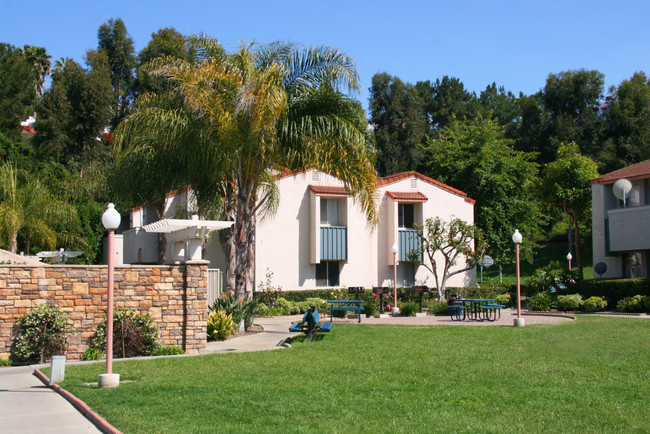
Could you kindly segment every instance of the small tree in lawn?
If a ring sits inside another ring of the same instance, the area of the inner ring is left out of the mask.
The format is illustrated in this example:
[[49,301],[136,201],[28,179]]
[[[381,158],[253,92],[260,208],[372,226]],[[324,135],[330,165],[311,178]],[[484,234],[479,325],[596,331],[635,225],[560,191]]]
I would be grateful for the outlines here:
[[[439,299],[443,300],[445,296],[446,282],[452,276],[474,268],[477,263],[477,254],[473,247],[475,239],[479,252],[485,249],[481,233],[475,226],[464,221],[459,218],[452,218],[449,223],[438,217],[427,219],[424,225],[417,228],[417,232],[422,241],[421,251],[413,250],[409,255],[412,260],[420,261],[421,253],[427,254],[429,261],[420,263],[431,272],[435,279]],[[464,261],[465,265],[459,268],[451,269],[460,261]]]

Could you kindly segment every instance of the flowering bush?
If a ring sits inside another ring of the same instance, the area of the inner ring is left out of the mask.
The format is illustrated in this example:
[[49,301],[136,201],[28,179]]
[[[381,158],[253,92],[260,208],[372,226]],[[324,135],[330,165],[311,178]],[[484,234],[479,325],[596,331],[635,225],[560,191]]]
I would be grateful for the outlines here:
[[14,349],[14,354],[19,360],[32,361],[38,360],[41,364],[52,355],[63,353],[67,345],[67,340],[74,330],[68,324],[69,316],[55,304],[46,303],[38,306],[23,316],[18,321],[19,330]]
[[258,302],[263,303],[270,308],[274,308],[275,304],[278,299],[282,294],[282,286],[276,286],[272,284],[273,273],[267,268],[265,277],[265,281],[260,283],[256,289],[255,296]]
[[231,336],[235,329],[236,325],[232,318],[232,314],[226,314],[226,312],[222,310],[212,310],[208,316],[207,331],[208,340],[223,340]]

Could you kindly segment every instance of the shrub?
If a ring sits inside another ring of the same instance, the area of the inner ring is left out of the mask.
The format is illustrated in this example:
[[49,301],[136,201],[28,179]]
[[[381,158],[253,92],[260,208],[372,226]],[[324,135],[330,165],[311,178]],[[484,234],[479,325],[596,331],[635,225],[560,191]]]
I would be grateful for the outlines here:
[[646,278],[636,278],[634,279],[593,279],[581,281],[579,287],[579,291],[585,299],[594,296],[602,297],[608,300],[611,306],[617,305],[618,301],[624,298],[633,296],[638,294],[650,296],[650,279]]
[[407,302],[401,305],[400,312],[402,316],[408,316],[406,317],[416,316],[416,313],[419,312],[419,305],[413,302]]
[[558,261],[553,261],[548,265],[537,269],[532,277],[528,278],[525,285],[521,289],[524,295],[531,297],[539,293],[549,292],[558,286],[558,278],[563,272],[563,267]]
[[643,310],[643,296],[640,295],[636,295],[632,297],[627,297],[621,300],[617,304],[617,310],[623,312],[637,312]]
[[597,312],[603,310],[607,305],[607,301],[601,297],[593,296],[584,301],[583,307],[585,311],[590,312]]
[[106,356],[104,352],[97,348],[92,346],[89,346],[84,352],[82,356],[82,360],[87,361],[94,361],[103,359]]
[[4,359],[0,358],[0,367],[4,367],[11,366],[12,363],[11,362],[9,359]]
[[509,306],[511,301],[511,297],[509,293],[505,293],[507,294],[500,294],[496,296],[497,303],[501,305]]
[[231,290],[220,294],[213,304],[209,309],[212,311],[222,311],[226,313],[226,315],[231,315],[232,320],[237,327],[240,323],[243,317],[243,299],[238,299]]
[[277,313],[274,315],[292,315],[300,313],[300,310],[296,302],[290,301],[283,298],[278,298],[275,309],[277,309]]
[[447,314],[447,303],[443,301],[433,299],[428,301],[427,305],[428,309],[428,313],[436,315],[443,314]]
[[[113,354],[117,357],[131,357],[151,355],[158,346],[158,341],[159,331],[150,315],[146,314],[141,314],[131,309],[119,308],[114,310],[113,317]],[[107,317],[105,315],[102,323],[98,326],[94,337],[92,346],[102,351],[106,351],[106,339]]]
[[536,294],[529,298],[528,303],[529,308],[533,311],[547,311],[554,307],[554,302],[552,296],[547,292],[541,292]]
[[229,337],[235,330],[236,325],[232,319],[232,314],[226,314],[226,312],[222,310],[212,310],[208,316],[207,331],[208,340],[223,340]]
[[300,313],[305,313],[312,305],[320,312],[327,312],[328,303],[324,300],[319,298],[310,298],[304,301],[296,302],[296,304],[300,311]]
[[643,303],[644,309],[646,312],[650,312],[650,296],[645,296],[643,299]]
[[256,316],[259,315],[260,310],[259,305],[260,303],[254,297],[249,297],[248,300],[243,303],[242,308],[242,318],[244,322],[244,327],[246,331],[251,327]]
[[185,354],[185,352],[182,348],[172,345],[169,345],[165,346],[160,346],[154,350],[154,354],[152,355],[159,356],[176,355],[180,355]]
[[270,309],[266,304],[262,303],[258,303],[258,315],[265,316],[271,316]]
[[17,322],[19,329],[13,352],[18,360],[44,362],[52,355],[63,354],[67,344],[67,340],[74,330],[68,325],[69,317],[56,304],[46,303],[38,306],[20,318]]
[[570,295],[559,295],[557,298],[557,309],[564,311],[571,311],[578,310],[582,307],[583,303],[582,298],[580,294],[572,294]]

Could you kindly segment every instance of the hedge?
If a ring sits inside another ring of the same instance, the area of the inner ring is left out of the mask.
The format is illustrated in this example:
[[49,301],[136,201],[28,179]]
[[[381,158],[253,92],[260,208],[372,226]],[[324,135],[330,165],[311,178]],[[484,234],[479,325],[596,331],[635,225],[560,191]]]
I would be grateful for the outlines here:
[[650,296],[650,279],[646,278],[638,278],[634,279],[617,279],[613,280],[599,279],[584,280],[579,283],[579,292],[585,300],[593,296],[598,296],[606,298],[610,307],[615,306],[621,299],[638,295]]

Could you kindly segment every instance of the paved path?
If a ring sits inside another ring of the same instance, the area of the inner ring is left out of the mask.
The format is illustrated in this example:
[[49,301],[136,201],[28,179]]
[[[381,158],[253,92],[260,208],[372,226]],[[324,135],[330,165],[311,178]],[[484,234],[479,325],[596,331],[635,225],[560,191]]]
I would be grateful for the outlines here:
[[34,367],[29,366],[0,368],[0,433],[96,433],[101,432],[80,413],[65,399],[44,384],[33,375]]

